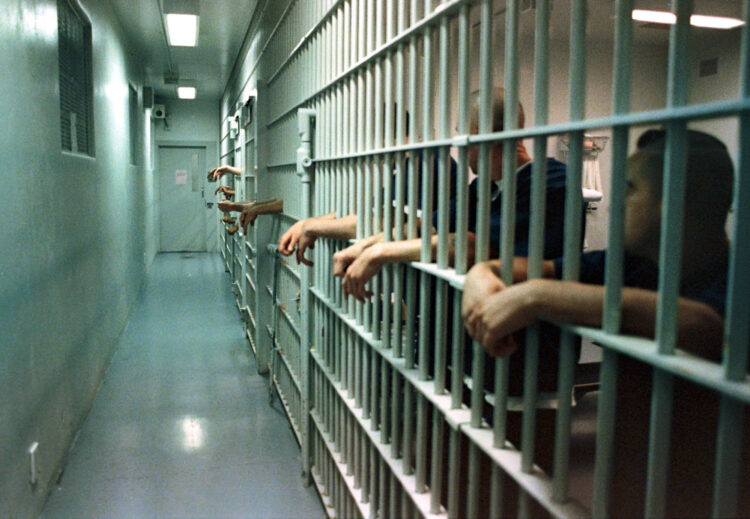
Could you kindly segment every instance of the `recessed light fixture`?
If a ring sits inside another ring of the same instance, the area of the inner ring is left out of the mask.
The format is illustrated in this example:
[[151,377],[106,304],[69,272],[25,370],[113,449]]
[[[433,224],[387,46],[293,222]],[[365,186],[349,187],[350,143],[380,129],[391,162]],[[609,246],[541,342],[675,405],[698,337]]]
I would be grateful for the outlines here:
[[200,11],[200,5],[198,0],[164,0],[163,4],[167,29],[169,44],[173,46],[196,46],[198,38],[199,17]]
[[196,99],[196,88],[192,86],[179,86],[177,89],[178,98],[183,99]]
[[169,37],[170,45],[175,46],[188,46],[193,47],[197,45],[198,23],[198,17],[194,15],[170,13],[166,14],[167,28]]
[[[695,14],[690,16],[690,24],[697,27],[720,29],[732,29],[744,25],[744,21],[734,18]],[[654,11],[650,10],[634,9],[632,12],[632,20],[660,24],[676,24],[676,14],[666,11]]]

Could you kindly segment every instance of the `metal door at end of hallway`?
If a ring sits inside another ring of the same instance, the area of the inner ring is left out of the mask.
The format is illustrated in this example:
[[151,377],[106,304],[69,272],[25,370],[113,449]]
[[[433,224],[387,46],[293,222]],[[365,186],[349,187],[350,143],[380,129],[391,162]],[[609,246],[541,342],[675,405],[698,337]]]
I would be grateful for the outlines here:
[[160,252],[188,251],[195,252],[208,250],[207,244],[206,219],[207,205],[205,201],[205,161],[206,151],[204,147],[159,146],[160,224]]

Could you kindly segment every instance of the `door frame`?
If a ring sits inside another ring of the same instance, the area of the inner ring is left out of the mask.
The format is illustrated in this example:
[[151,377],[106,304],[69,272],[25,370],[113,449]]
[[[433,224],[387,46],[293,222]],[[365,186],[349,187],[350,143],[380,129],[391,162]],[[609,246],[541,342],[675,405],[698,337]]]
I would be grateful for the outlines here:
[[[154,139],[153,155],[154,189],[154,197],[157,205],[156,214],[160,214],[161,195],[159,182],[160,162],[160,147],[186,147],[205,148],[205,153],[207,170],[219,165],[219,143],[216,141],[184,140]],[[212,253],[219,250],[218,238],[219,224],[219,219],[215,217],[216,225],[216,235],[217,239],[216,243],[207,243],[207,250]],[[154,230],[159,233],[161,224],[159,217],[157,215],[157,228]],[[218,210],[214,205],[214,210],[218,215]]]

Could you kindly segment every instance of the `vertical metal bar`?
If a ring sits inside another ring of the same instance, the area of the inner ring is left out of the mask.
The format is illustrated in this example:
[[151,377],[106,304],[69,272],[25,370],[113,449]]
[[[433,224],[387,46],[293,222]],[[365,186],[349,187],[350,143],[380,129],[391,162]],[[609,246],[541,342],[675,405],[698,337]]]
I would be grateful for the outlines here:
[[[456,213],[455,270],[458,275],[465,274],[467,270],[468,197],[468,147],[462,145],[458,150],[458,160],[456,180]],[[458,135],[466,135],[470,132],[469,123],[469,39],[470,5],[465,5],[460,8],[458,23]],[[457,291],[454,295],[453,322],[452,353],[451,363],[453,372],[451,383],[451,408],[457,408],[461,406],[463,395],[464,354],[465,348],[465,334],[461,317],[461,297]]]
[[[518,29],[519,7],[517,0],[507,0],[505,40],[505,103],[503,129],[507,131],[514,129],[518,126],[518,79],[519,66]],[[502,202],[501,262],[504,265],[512,265],[514,254],[516,182],[515,172],[516,168],[516,142],[512,140],[503,140],[503,147],[502,181],[503,185]],[[512,269],[503,269],[503,280],[507,286],[513,283]]]
[[[447,268],[449,259],[448,236],[449,232],[448,219],[448,209],[450,188],[449,183],[449,159],[448,148],[441,147],[438,152],[439,159],[438,166],[438,199],[437,203],[438,215],[437,227],[438,231],[437,264],[439,268]],[[450,137],[450,131],[449,126],[450,122],[449,75],[449,45],[450,41],[449,20],[447,16],[443,16],[440,21],[439,30],[439,73],[439,136],[442,140]]]
[[462,463],[460,447],[461,435],[459,430],[451,428],[449,439],[449,455],[447,505],[447,510],[449,519],[456,519],[460,514],[459,510],[460,496],[460,476]]
[[465,360],[464,361],[465,343],[465,333],[461,316],[461,294],[456,290],[453,294],[452,353],[451,366],[452,366],[451,385],[451,408],[456,409],[460,408],[462,404],[463,396]]
[[[479,133],[491,133],[492,123],[492,4],[492,0],[483,0],[480,6],[480,77],[479,84],[480,88],[479,101]],[[489,220],[490,198],[490,172],[491,164],[489,144],[482,143],[479,147],[477,181],[478,200],[477,205],[475,257],[476,262],[486,261],[489,256]],[[485,354],[481,344],[473,340],[471,411],[471,427],[477,427],[481,425],[484,400],[484,372]]]
[[414,415],[413,411],[414,405],[413,401],[414,397],[414,390],[409,382],[405,382],[404,385],[403,427],[404,425],[403,442],[403,466],[404,474],[409,475],[413,473],[412,463],[414,438]]
[[429,350],[432,346],[429,335],[430,317],[432,302],[430,298],[432,283],[432,277],[424,272],[420,272],[420,294],[419,317],[419,345],[418,358],[419,380],[428,380],[429,376],[428,364],[429,360]]
[[[725,378],[734,381],[744,380],[748,363],[749,324],[746,310],[750,305],[747,294],[750,294],[750,272],[741,266],[750,264],[750,245],[739,237],[750,235],[750,184],[744,172],[750,170],[750,116],[743,114],[739,116],[739,152],[737,172],[735,176],[734,199],[735,216],[731,242],[731,248],[727,281],[728,288],[724,337],[724,362]],[[717,458],[714,482],[713,517],[729,517],[738,515],[739,466],[741,457],[744,406],[724,395],[721,400],[717,446]],[[744,17],[746,23],[742,30],[741,49],[740,96],[746,100],[750,95],[750,30],[746,21],[750,19],[750,5],[746,2],[744,6]]]
[[443,475],[444,468],[443,463],[444,438],[443,415],[436,406],[433,410],[433,422],[431,463],[430,504],[430,512],[434,514],[440,513],[441,509],[441,504],[440,500],[442,495]]
[[[505,63],[505,101],[503,129],[508,130],[515,129],[518,124],[518,53],[518,27],[519,5],[517,0],[508,0],[506,12]],[[516,193],[516,142],[512,140],[503,140],[502,184],[503,182],[501,249],[501,262],[505,265],[512,265],[514,252]],[[493,416],[494,447],[504,447],[506,435],[509,359],[505,357],[495,360],[495,404]],[[512,284],[512,269],[503,269],[503,280],[507,286]]]
[[393,473],[389,473],[389,499],[388,497],[389,505],[389,517],[402,517],[398,509],[400,504],[400,500],[398,498],[398,490],[399,486],[396,478]]
[[[406,316],[405,331],[406,343],[404,347],[405,366],[410,369],[414,367],[415,358],[414,351],[414,340],[416,323],[417,275],[414,269],[407,267],[406,296]],[[418,64],[418,42],[416,34],[409,41],[409,79],[407,107],[410,114],[408,129],[409,140],[414,143],[417,138],[418,124],[417,120]],[[417,221],[416,217],[418,202],[418,155],[412,152],[408,159],[408,202],[409,212],[407,218],[407,229],[406,238],[411,239],[417,238]],[[418,0],[410,0],[410,18],[413,24],[418,18]]]
[[[532,279],[541,277],[544,242],[544,223],[546,183],[546,158],[547,138],[539,137],[534,140],[534,155],[536,159],[532,166],[531,207],[531,219],[529,229],[529,258],[528,277]],[[539,352],[539,325],[535,324],[529,327],[526,336],[525,357],[523,421],[522,425],[521,446],[522,455],[521,470],[525,472],[531,472],[533,468],[535,440],[537,391]],[[545,126],[548,121],[549,61],[549,0],[541,0],[537,5],[535,24],[535,64],[534,68],[535,86],[535,126]]]
[[[406,111],[405,103],[404,64],[404,45],[399,45],[396,50],[396,77],[395,81],[396,93],[396,143],[402,146],[406,141],[405,115]],[[404,153],[396,153],[395,162],[395,185],[394,239],[398,241],[405,239],[404,224],[405,189],[404,182]],[[402,353],[402,305],[404,294],[404,267],[400,265],[394,265],[394,284],[393,339],[394,356],[401,357]],[[399,19],[398,31],[399,35],[406,30],[406,0],[398,0],[398,13],[402,13]]]
[[388,468],[384,459],[380,456],[379,461],[380,466],[379,469],[379,477],[380,477],[378,486],[379,488],[379,507],[381,517],[385,516],[386,511],[388,506],[387,502],[388,480]]
[[[558,408],[556,418],[553,493],[553,500],[563,501],[567,498],[569,453],[570,445],[571,398],[575,360],[574,335],[568,332],[562,332],[561,339],[558,380]],[[569,140],[570,147],[567,171],[565,217],[565,230],[563,280],[578,280],[581,246],[581,219],[582,197],[581,186],[583,151],[583,132],[571,132]],[[585,60],[586,0],[574,0],[571,18],[570,67],[570,120],[583,120],[585,111]]]
[[[366,184],[365,190],[366,218],[364,225],[364,236],[371,236],[373,232],[373,177],[375,169],[375,163],[370,157],[367,161]],[[368,0],[367,11],[367,34],[368,54],[372,52],[376,47],[377,42],[375,38],[376,9],[375,0]],[[367,69],[366,83],[367,93],[367,105],[371,108],[375,103],[375,90],[379,88],[379,83],[375,83],[374,76],[375,65],[370,65]],[[373,109],[367,109],[366,114],[367,127],[366,141],[369,148],[376,148],[374,130]],[[364,313],[364,319],[365,327],[368,332],[372,332],[372,302],[368,300],[365,304]]]
[[[459,146],[458,151],[458,164],[455,190],[456,194],[456,227],[455,250],[455,269],[457,274],[464,274],[467,270],[467,240],[468,218],[468,146]],[[469,126],[469,79],[470,75],[469,66],[470,38],[469,30],[470,18],[470,6],[467,4],[462,6],[459,12],[458,25],[458,135],[467,135],[471,130]]]
[[[382,204],[384,241],[393,241],[393,153],[386,153],[383,158],[383,169],[384,195]],[[385,147],[392,147],[394,140],[393,69],[393,52],[387,52],[384,59],[385,76],[384,85],[384,102],[385,114],[384,143]],[[382,346],[387,349],[391,348],[391,337],[392,305],[391,301],[392,287],[392,265],[385,265],[382,269],[382,291],[381,295],[382,313]],[[390,41],[395,35],[395,21],[396,13],[390,0],[386,4],[386,41]]]
[[[310,423],[309,419],[310,405],[310,362],[309,355],[311,340],[311,323],[309,318],[310,314],[311,302],[309,289],[311,274],[309,268],[303,268],[300,274],[300,304],[301,308],[300,327],[300,349],[301,357],[300,388],[302,409],[301,424],[301,447],[303,476],[308,485],[310,481]],[[309,218],[311,214],[311,152],[311,148],[313,128],[312,121],[314,114],[311,110],[299,109],[299,131],[301,143],[298,152],[298,173],[301,177],[302,191],[302,218]]]
[[358,409],[362,408],[363,402],[363,392],[362,388],[363,384],[363,348],[364,348],[362,339],[355,336],[354,347],[354,378],[353,382],[355,387],[354,396],[355,394],[355,408]]
[[403,397],[402,380],[398,372],[393,371],[391,377],[392,377],[391,404],[390,432],[391,438],[391,457],[398,460],[401,456],[401,423],[400,418],[402,413],[401,402]]
[[367,344],[363,344],[363,352],[362,356],[363,368],[362,389],[363,415],[364,419],[371,419],[371,414],[370,384],[371,370],[370,358],[371,352],[371,347]]
[[389,381],[389,377],[391,369],[390,365],[386,359],[382,357],[381,362],[381,382],[380,380],[381,398],[380,404],[381,406],[380,415],[381,425],[380,429],[381,435],[381,442],[384,444],[388,444],[390,440],[389,436],[390,432],[390,420],[391,416],[389,407],[391,403],[391,399],[389,395],[390,386]]
[[[433,224],[432,220],[433,202],[432,198],[434,178],[433,150],[424,148],[422,155],[422,202],[421,235],[422,239],[421,262],[431,262],[431,239]],[[422,101],[423,107],[422,122],[423,142],[430,141],[433,137],[433,112],[432,108],[433,90],[432,72],[433,50],[433,34],[434,30],[430,25],[424,28],[423,39],[423,82]],[[427,0],[425,8],[427,11],[431,3]]]
[[[682,256],[682,240],[687,149],[687,128],[685,122],[673,122],[668,125],[664,164],[664,181],[662,205],[662,223],[660,239],[659,284],[659,297],[656,326],[656,340],[659,353],[669,355],[673,353],[677,338],[677,304],[681,274]],[[646,495],[646,513],[651,517],[662,517],[665,511],[673,392],[673,376],[654,369],[649,447],[648,475]],[[667,106],[673,108],[685,105],[688,99],[688,68],[689,20],[692,10],[692,0],[678,0],[672,5],[678,21],[671,29],[670,38]]]
[[347,389],[349,398],[354,398],[356,401],[356,385],[358,385],[357,375],[355,365],[355,357],[359,357],[355,353],[357,349],[356,346],[357,339],[352,330],[348,329],[347,332],[347,346],[346,350],[347,360]]
[[371,386],[370,390],[371,404],[371,429],[374,431],[378,429],[380,425],[380,411],[379,400],[380,396],[379,389],[379,381],[380,357],[376,349],[370,348],[371,358]]
[[[623,271],[625,195],[626,179],[626,161],[628,150],[628,127],[618,126],[613,129],[612,158],[612,170],[610,190],[610,219],[605,278],[605,300],[603,312],[603,328],[609,333],[619,333],[621,314],[620,303]],[[615,414],[617,363],[617,354],[605,348],[599,373],[601,382],[598,404],[596,448],[592,510],[594,517],[609,516],[609,498],[612,476],[612,460]],[[632,0],[617,0],[616,7],[613,74],[614,94],[613,107],[615,115],[627,113],[630,108],[632,20],[631,22]]]
[[502,469],[498,466],[493,464],[490,485],[490,517],[495,518],[504,517],[504,509],[505,483]]
[[[479,448],[474,442],[470,442],[469,451],[468,479],[467,500],[467,506],[466,517],[471,518],[479,517],[479,491],[481,483],[481,473],[480,458],[481,452]],[[502,517],[499,515],[493,515],[490,517]],[[494,469],[498,467],[493,465],[493,475]]]
[[347,410],[349,406],[341,405],[344,410],[346,431],[346,460],[347,464],[346,469],[346,476],[354,476],[354,468],[356,461],[356,457],[354,447],[354,435],[355,421],[352,415]]
[[[434,178],[433,152],[429,149],[424,149],[422,153],[422,207],[421,230],[422,245],[420,259],[424,262],[431,262],[431,255],[432,216],[433,202],[432,198]],[[423,38],[423,80],[422,102],[423,106],[422,129],[424,142],[431,140],[433,136],[432,89],[433,29],[430,25],[424,29]],[[430,304],[429,299],[431,292],[432,278],[428,275],[421,271],[420,276],[420,308],[419,315],[420,319],[419,336],[419,371],[421,380],[428,380],[428,350],[431,346],[429,339]],[[429,0],[425,0],[425,12],[429,12],[433,3]]]
[[[375,135],[374,148],[381,149],[384,144],[383,120],[384,116],[384,90],[382,62],[379,58],[375,63]],[[383,230],[382,226],[383,222],[382,199],[383,177],[381,165],[381,157],[375,158],[374,209],[374,234]],[[378,49],[383,43],[384,31],[384,16],[382,2],[378,2],[375,17],[377,45]],[[381,339],[381,313],[382,307],[379,301],[372,303],[372,320],[373,327],[372,331],[374,339]],[[381,275],[376,275],[370,282],[370,290],[380,298]]]
[[[448,237],[449,233],[449,214],[450,172],[448,148],[443,147],[438,150],[438,222],[437,266],[444,269],[448,267],[449,253]],[[449,63],[449,45],[450,41],[449,20],[447,16],[443,16],[440,21],[439,30],[439,52],[438,56],[439,66],[439,136],[443,139],[449,138],[450,134]],[[447,304],[448,286],[446,282],[437,281],[437,303],[435,315],[435,333],[434,346],[435,352],[434,387],[436,394],[441,394],[445,391],[446,339]]]
[[427,456],[426,449],[427,433],[426,414],[427,401],[417,392],[417,409],[416,450],[416,486],[415,490],[418,494],[426,492],[427,469]]

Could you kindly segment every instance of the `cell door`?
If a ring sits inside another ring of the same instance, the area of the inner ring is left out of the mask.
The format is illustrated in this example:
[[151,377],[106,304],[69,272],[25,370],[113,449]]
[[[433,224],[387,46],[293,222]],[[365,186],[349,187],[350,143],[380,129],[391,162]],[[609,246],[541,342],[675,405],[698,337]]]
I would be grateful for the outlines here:
[[206,215],[207,207],[204,196],[206,163],[204,147],[183,147],[159,146],[160,221],[160,252],[187,251],[197,252],[208,250],[207,243]]

